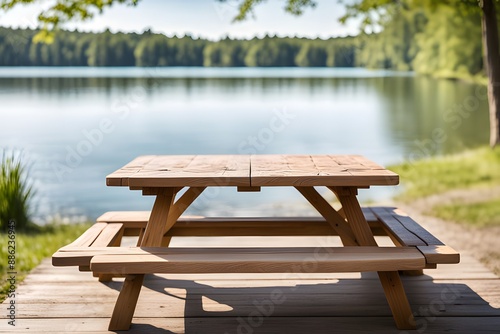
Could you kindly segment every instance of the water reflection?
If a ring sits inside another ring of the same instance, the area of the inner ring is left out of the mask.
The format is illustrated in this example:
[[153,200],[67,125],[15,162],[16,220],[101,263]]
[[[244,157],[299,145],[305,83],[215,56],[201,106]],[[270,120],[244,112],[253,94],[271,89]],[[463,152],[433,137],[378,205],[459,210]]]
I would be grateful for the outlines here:
[[[24,149],[35,160],[34,175],[39,181],[45,207],[94,217],[107,210],[135,209],[149,209],[152,201],[126,189],[111,189],[104,186],[104,176],[136,156],[144,154],[233,154],[242,152],[250,137],[258,137],[278,111],[294,115],[282,130],[263,140],[254,148],[257,153],[351,153],[362,154],[382,164],[388,164],[414,157],[455,152],[489,142],[487,102],[483,87],[456,81],[438,80],[425,77],[376,75],[360,77],[359,73],[350,78],[344,73],[343,77],[253,78],[168,78],[151,76],[141,77],[0,77],[1,116],[0,141],[4,146]],[[239,194],[236,200],[233,191],[221,191],[208,205],[197,205],[198,213],[222,213],[240,209],[241,213],[269,211],[290,201],[300,201],[300,196],[280,189],[267,191],[265,196]],[[110,123],[110,131],[102,136],[69,172],[59,175],[53,166],[67,164],[66,159],[105,119]],[[366,198],[378,200],[392,192],[379,188],[370,191]]]

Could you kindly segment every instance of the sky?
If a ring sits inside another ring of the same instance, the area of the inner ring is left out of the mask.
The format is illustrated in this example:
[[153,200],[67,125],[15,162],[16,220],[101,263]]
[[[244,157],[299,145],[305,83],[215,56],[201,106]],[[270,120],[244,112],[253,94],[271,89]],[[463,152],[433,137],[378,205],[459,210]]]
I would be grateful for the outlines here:
[[[143,0],[135,7],[116,4],[109,8],[102,14],[96,14],[94,18],[85,22],[73,22],[66,24],[64,28],[88,31],[102,31],[109,28],[112,32],[122,31],[127,32],[142,32],[148,29],[158,33],[163,33],[169,36],[190,34],[195,37],[199,37],[216,40],[227,36],[233,38],[251,38],[255,36],[261,37],[266,34],[281,36],[293,36],[313,38],[325,38],[357,34],[359,25],[356,19],[350,20],[345,26],[338,22],[338,18],[343,15],[345,11],[343,5],[336,0],[316,0],[317,5],[315,9],[308,8],[302,16],[296,17],[283,11],[285,0],[268,0],[256,8],[254,17],[249,17],[246,21],[234,23],[231,21],[236,16],[238,3],[242,0],[229,0],[224,3],[214,0]],[[31,6],[20,6],[6,13],[0,13],[0,25],[7,27],[37,28],[36,18],[39,12],[48,6],[51,1],[42,0]]]

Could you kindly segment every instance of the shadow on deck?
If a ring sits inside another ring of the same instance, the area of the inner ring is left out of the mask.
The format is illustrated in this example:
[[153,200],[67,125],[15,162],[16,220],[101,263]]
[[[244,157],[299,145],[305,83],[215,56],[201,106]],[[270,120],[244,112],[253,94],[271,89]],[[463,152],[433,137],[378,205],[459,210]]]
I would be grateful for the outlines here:
[[[404,283],[417,323],[417,331],[401,331],[396,329],[379,281],[375,273],[355,274],[323,274],[305,275],[299,279],[279,274],[148,275],[138,303],[130,333],[351,333],[471,333],[496,332],[500,326],[500,279],[490,272],[470,256],[464,255],[460,265],[442,265],[438,270],[428,270],[424,276],[404,277]],[[54,333],[107,333],[107,327],[114,303],[122,283],[120,279],[107,283],[100,283],[89,273],[82,273],[73,268],[52,267],[49,261],[44,261],[17,290],[16,327],[8,326],[6,317],[0,324],[0,332],[33,333],[47,332]]]

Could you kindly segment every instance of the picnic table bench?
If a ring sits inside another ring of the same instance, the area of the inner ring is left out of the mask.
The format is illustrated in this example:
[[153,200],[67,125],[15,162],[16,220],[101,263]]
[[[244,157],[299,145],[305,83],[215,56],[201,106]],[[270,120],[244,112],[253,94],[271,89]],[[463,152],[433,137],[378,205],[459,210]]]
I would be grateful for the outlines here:
[[[260,155],[254,156],[239,155],[235,156],[147,156],[138,158],[107,177],[107,184],[111,186],[126,186],[134,190],[142,190],[144,195],[157,195],[152,211],[131,211],[109,212],[98,218],[97,222],[72,243],[58,250],[53,256],[53,264],[57,266],[77,266],[82,270],[90,270],[103,281],[121,275],[125,280],[110,321],[109,330],[124,330],[129,329],[145,273],[305,273],[356,272],[377,271],[397,326],[401,329],[415,329],[415,322],[399,275],[400,271],[419,273],[424,269],[436,268],[436,264],[459,263],[459,254],[432,235],[407,215],[394,207],[360,207],[356,197],[358,188],[365,188],[376,185],[395,185],[400,181],[397,175],[360,156],[318,156]],[[235,186],[240,191],[259,191],[262,186],[287,186],[296,188],[319,213],[321,217],[180,217],[190,205],[209,186]],[[298,236],[337,235],[345,247],[312,247],[188,248],[168,247],[173,236]],[[314,187],[325,186],[333,192],[343,206],[340,210],[335,210]],[[389,236],[396,247],[379,247],[373,236]],[[138,236],[136,247],[120,247],[122,236]]]

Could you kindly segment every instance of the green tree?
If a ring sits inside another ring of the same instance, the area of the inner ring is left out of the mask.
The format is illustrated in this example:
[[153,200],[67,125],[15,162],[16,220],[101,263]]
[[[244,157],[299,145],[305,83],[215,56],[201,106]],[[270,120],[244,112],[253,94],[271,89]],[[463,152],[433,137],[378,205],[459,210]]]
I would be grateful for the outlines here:
[[297,66],[306,67],[322,67],[326,66],[327,54],[325,48],[320,46],[309,43],[305,43],[300,49],[295,58],[295,62]]
[[221,40],[217,42],[213,42],[206,45],[203,51],[203,66],[228,67],[237,67],[246,66],[244,61],[246,54],[246,50],[243,44],[244,42],[238,40],[234,40],[226,38]]
[[[131,5],[135,6],[140,0],[56,0],[46,9],[39,13],[38,20],[42,24],[42,28],[35,37],[35,41],[53,41],[53,31],[58,29],[60,25],[71,20],[88,20],[94,17],[95,12],[103,13],[102,11],[116,3]],[[0,0],[0,9],[7,11],[20,5],[45,2],[44,0]]]
[[244,61],[246,66],[268,67],[285,66],[295,66],[295,59],[298,49],[296,46],[289,43],[288,39],[278,39],[280,38],[266,36],[262,39],[258,39],[254,38],[252,43],[245,57]]
[[163,35],[152,34],[146,37],[139,42],[134,52],[137,66],[171,66],[176,64],[176,50],[172,43],[170,43],[167,37]]
[[352,67],[356,65],[358,55],[359,45],[359,38],[348,37],[344,38],[335,38],[330,41],[330,45],[326,47],[327,57],[326,62],[326,66],[331,67]]
[[[397,2],[386,0],[358,0],[346,6],[347,10],[347,15],[342,19],[345,20],[351,17],[360,15],[364,17],[363,21],[365,26],[373,23],[373,17],[385,17],[385,14],[390,13],[393,8],[405,6],[420,6],[431,11],[439,10],[443,6],[453,6],[456,15],[473,18],[476,12],[481,16],[482,42],[484,59],[484,66],[488,79],[488,90],[490,121],[490,144],[492,147],[500,144],[500,60],[499,39],[496,4],[497,0],[444,0],[439,2],[430,0],[416,1],[418,0],[402,0]],[[447,34],[440,39],[447,44],[446,48],[457,48],[458,40],[451,40]],[[466,20],[460,20],[461,24]],[[458,62],[452,58],[454,63]],[[450,30],[449,33],[454,32]]]
[[[362,17],[361,34],[353,44],[332,43],[331,47],[325,47],[327,66],[341,66],[353,64],[370,67],[401,69],[414,69],[418,72],[447,77],[462,75],[476,75],[484,70],[488,78],[488,94],[490,114],[490,146],[500,145],[500,61],[497,0],[402,0],[398,1],[384,0],[354,0],[344,3],[347,11],[341,22],[358,15]],[[39,20],[44,27],[33,36],[33,32],[23,31],[19,39],[0,32],[0,62],[5,65],[30,65],[33,61],[51,64],[82,64],[82,52],[88,55],[88,62],[95,65],[106,64],[131,64],[130,57],[126,62],[126,43],[116,42],[117,53],[98,42],[90,43],[75,41],[68,43],[55,39],[52,32],[65,22],[74,19],[85,20],[115,3],[134,5],[140,0],[55,0],[52,7],[40,13]],[[231,43],[215,46],[190,43],[183,43],[179,40],[170,40],[160,37],[142,39],[133,46],[136,64],[140,66],[171,66],[197,63],[213,66],[237,66],[241,64],[248,66],[289,66],[311,64],[323,59],[323,53],[304,46],[303,41],[266,38],[262,40],[254,39],[233,48]],[[316,5],[313,0],[284,0],[286,12],[297,15]],[[239,0],[239,13],[234,21],[244,20],[262,0]],[[0,9],[8,10],[22,4],[40,2],[44,0],[0,0]],[[61,44],[58,48],[32,47],[32,38],[35,42],[41,39]],[[365,34],[367,28],[376,26],[382,29],[380,33]],[[484,58],[478,57],[480,48]]]
[[[488,90],[490,121],[490,143],[492,147],[500,144],[500,61],[499,38],[496,6],[497,0],[444,0],[440,1],[426,0],[402,0],[398,1],[384,0],[356,0],[346,4],[347,14],[340,20],[344,22],[351,17],[362,16],[362,28],[375,24],[384,27],[384,21],[399,21],[400,8],[420,6],[424,8],[433,10],[444,5],[453,5],[458,12],[469,13],[479,12],[481,16],[482,40],[484,59],[484,65],[488,79]],[[286,11],[296,15],[301,14],[304,8],[314,6],[315,2],[308,0],[286,0]],[[234,20],[244,20],[262,0],[242,0],[240,4],[240,12]],[[392,50],[397,54],[404,54],[405,50],[410,51],[411,47],[400,50]],[[393,66],[385,61],[393,59],[384,57],[384,66]],[[449,44],[456,48],[457,42],[452,40]],[[448,36],[443,40],[447,40]]]

